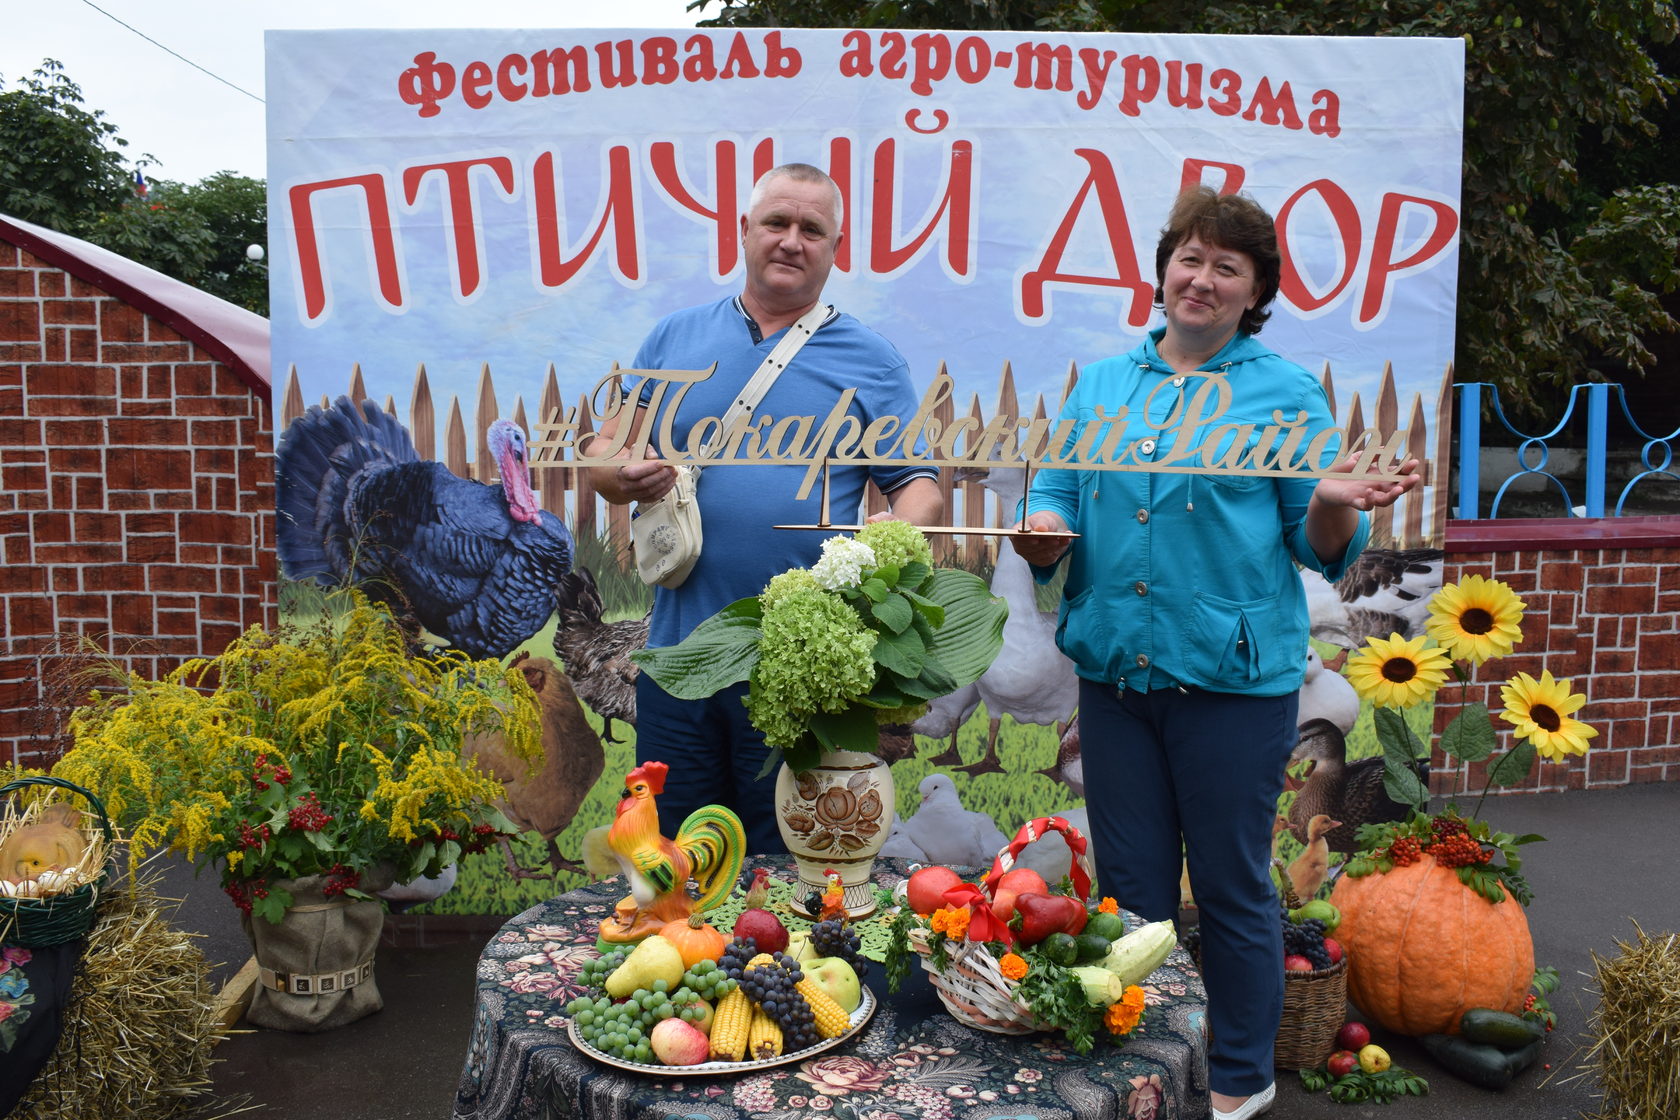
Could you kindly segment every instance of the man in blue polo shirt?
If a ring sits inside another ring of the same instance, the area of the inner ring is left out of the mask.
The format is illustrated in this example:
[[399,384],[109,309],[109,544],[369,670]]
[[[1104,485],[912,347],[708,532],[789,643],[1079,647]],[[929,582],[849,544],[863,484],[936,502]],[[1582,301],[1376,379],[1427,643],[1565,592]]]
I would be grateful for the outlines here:
[[[654,326],[634,358],[636,370],[718,368],[683,394],[672,424],[650,407],[652,382],[627,385],[638,406],[606,420],[597,438],[612,441],[626,422],[637,437],[653,423],[648,459],[630,460],[631,437],[618,463],[590,468],[593,487],[611,503],[652,502],[672,487],[676,475],[657,439],[663,431],[680,440],[703,417],[721,417],[789,327],[818,304],[841,238],[842,200],[835,182],[815,167],[794,163],[774,168],[757,181],[741,224],[747,279],[741,295],[673,313]],[[820,514],[820,487],[796,499],[807,472],[803,465],[720,465],[702,471],[698,492],[705,548],[680,588],[657,588],[648,645],[675,645],[703,620],[734,600],[759,593],[772,575],[816,562],[824,534],[773,528],[776,524],[816,524]],[[700,701],[676,701],[643,673],[637,681],[637,762],[660,760],[671,767],[658,807],[667,831],[704,803],[724,804],[740,814],[753,852],[784,851],[773,813],[774,776],[758,779],[769,749],[746,717],[744,683]],[[918,406],[906,363],[895,347],[848,314],[831,310],[755,408],[754,416],[815,416],[819,426],[845,391],[855,390],[849,413],[864,427],[879,416],[911,417]],[[866,485],[872,479],[890,502],[892,517],[926,525],[942,518],[943,504],[934,469],[908,463],[877,466],[837,465],[829,475],[829,507],[841,520],[860,507]]]

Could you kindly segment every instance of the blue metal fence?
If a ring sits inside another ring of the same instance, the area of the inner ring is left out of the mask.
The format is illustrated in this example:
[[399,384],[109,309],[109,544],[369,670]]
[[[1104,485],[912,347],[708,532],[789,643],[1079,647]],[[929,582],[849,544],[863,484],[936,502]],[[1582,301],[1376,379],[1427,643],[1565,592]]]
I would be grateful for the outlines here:
[[[1662,480],[1680,484],[1674,462],[1675,442],[1680,439],[1680,427],[1663,437],[1646,432],[1633,417],[1620,383],[1597,383],[1573,386],[1564,415],[1550,431],[1535,436],[1518,430],[1505,416],[1494,384],[1474,382],[1454,385],[1458,396],[1456,469],[1458,476],[1456,518],[1499,517],[1501,504],[1511,489],[1542,479],[1542,489],[1557,488],[1565,515],[1594,518],[1606,516],[1606,498],[1611,472],[1610,424],[1613,417],[1610,401],[1614,392],[1621,416],[1640,441],[1638,464],[1618,493],[1611,516],[1651,512],[1680,512],[1675,496],[1656,493],[1666,488]],[[1493,417],[1516,442],[1515,453],[1519,469],[1502,479],[1485,515],[1480,510],[1482,487],[1481,455],[1485,447],[1504,447],[1506,443],[1484,444],[1482,417],[1484,400],[1491,404]],[[1581,500],[1576,502],[1560,470],[1551,467],[1552,454],[1559,444],[1574,437],[1571,426],[1577,418],[1577,406],[1584,407],[1584,450],[1581,476],[1568,479],[1581,487]],[[1641,483],[1647,484],[1640,498],[1649,500],[1649,508],[1629,508],[1630,498]]]

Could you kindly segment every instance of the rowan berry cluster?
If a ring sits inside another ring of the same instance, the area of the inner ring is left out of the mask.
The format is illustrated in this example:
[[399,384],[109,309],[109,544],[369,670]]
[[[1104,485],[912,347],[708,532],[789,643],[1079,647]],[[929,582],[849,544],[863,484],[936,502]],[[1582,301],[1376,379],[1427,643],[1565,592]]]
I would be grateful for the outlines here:
[[325,811],[315,791],[309,791],[300,798],[299,803],[288,812],[288,826],[294,829],[306,832],[319,832],[335,818]]

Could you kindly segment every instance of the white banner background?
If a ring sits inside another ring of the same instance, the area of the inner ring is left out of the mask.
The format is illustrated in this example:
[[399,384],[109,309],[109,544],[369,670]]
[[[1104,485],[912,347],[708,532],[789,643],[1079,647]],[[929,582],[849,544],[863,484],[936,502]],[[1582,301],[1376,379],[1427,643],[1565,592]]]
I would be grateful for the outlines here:
[[[1005,361],[1011,364],[1025,409],[1039,392],[1056,408],[1069,367],[1129,349],[1159,317],[1148,306],[1159,226],[1186,177],[1223,189],[1235,182],[1281,220],[1288,279],[1263,341],[1316,373],[1330,363],[1338,395],[1371,398],[1389,362],[1407,403],[1418,393],[1431,413],[1453,350],[1464,52],[1460,40],[1164,36],[812,30],[272,31],[267,34],[273,360],[277,395],[295,366],[306,403],[343,393],[358,362],[371,394],[406,405],[418,365],[425,365],[442,426],[451,395],[470,413],[481,367],[490,365],[507,416],[519,394],[531,417],[550,362],[569,404],[618,362],[628,366],[644,333],[667,311],[740,291],[738,221],[756,168],[797,159],[831,171],[848,194],[847,247],[824,295],[896,343],[922,388],[941,365],[989,408]],[[571,52],[570,91],[545,90],[541,52]]]

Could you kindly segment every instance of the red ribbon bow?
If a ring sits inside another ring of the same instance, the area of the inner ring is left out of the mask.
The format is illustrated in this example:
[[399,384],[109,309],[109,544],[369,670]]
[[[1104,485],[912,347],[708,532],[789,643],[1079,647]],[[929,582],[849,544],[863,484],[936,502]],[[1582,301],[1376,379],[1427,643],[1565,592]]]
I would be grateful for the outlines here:
[[942,896],[944,903],[954,907],[968,907],[971,913],[967,931],[967,939],[971,941],[995,941],[1012,946],[1014,942],[1014,933],[992,911],[990,898],[976,885],[964,882],[946,891]]

